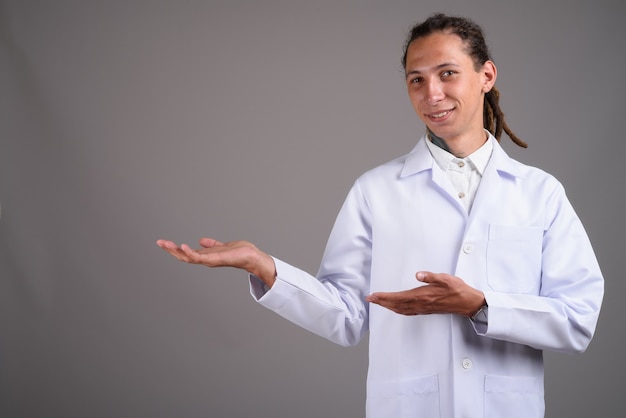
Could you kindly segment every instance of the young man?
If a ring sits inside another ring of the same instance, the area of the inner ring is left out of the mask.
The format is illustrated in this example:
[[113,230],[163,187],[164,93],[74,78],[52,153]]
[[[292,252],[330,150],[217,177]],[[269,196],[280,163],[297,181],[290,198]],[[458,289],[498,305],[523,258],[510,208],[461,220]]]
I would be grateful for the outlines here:
[[587,235],[558,181],[541,170],[524,165],[508,157],[498,142],[503,129],[518,145],[525,146],[505,125],[494,85],[498,74],[479,27],[467,19],[437,15],[414,27],[407,40],[403,59],[409,98],[428,131],[409,154],[367,172],[356,181],[336,219],[317,278],[265,253],[247,241],[223,243],[207,238],[200,240],[201,250],[159,239],[158,245],[182,261],[211,266],[231,266],[249,271],[252,294],[261,304],[305,328],[342,345],[355,345],[370,331],[370,363],[367,386],[367,414],[369,418],[410,417],[544,417],[543,349],[574,353],[584,352],[593,336],[603,295],[603,279]]

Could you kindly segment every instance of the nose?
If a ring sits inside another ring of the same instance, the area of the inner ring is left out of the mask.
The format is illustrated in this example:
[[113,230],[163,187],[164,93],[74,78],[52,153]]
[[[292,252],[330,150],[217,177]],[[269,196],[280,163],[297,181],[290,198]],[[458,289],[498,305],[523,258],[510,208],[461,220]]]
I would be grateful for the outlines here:
[[441,84],[437,81],[433,80],[428,82],[426,86],[425,93],[425,100],[429,105],[433,105],[438,103],[438,102],[442,101],[445,96]]

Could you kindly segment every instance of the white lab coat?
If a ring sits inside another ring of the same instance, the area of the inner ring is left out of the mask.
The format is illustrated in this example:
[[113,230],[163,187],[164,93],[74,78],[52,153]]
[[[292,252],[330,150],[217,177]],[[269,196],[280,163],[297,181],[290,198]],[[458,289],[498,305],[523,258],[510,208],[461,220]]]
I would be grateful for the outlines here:
[[[524,418],[545,416],[542,349],[578,354],[585,350],[593,336],[603,295],[603,278],[585,230],[566,197],[562,185],[549,174],[511,159],[492,136],[494,147],[469,215],[443,172],[434,161],[422,138],[409,154],[367,172],[355,182],[337,218],[316,278],[276,258],[277,281],[269,291],[251,276],[251,293],[261,304],[303,327],[344,346],[356,345],[369,329],[370,359],[367,383],[367,416],[371,418],[436,417],[467,417]],[[466,317],[450,314],[403,316],[363,300],[367,294],[380,291],[400,291],[423,285],[414,278],[417,271],[445,272],[460,277],[470,285],[484,291],[488,305],[488,325],[474,323]]]

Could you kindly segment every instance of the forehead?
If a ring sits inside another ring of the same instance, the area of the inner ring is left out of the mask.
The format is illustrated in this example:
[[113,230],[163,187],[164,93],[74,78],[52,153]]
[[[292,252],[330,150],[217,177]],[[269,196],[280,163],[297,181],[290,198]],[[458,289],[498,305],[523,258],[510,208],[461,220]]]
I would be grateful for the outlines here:
[[415,40],[409,45],[407,52],[407,70],[417,67],[427,67],[436,66],[445,63],[453,63],[459,65],[473,65],[472,57],[468,53],[464,41],[458,36],[454,34],[442,32],[437,32]]

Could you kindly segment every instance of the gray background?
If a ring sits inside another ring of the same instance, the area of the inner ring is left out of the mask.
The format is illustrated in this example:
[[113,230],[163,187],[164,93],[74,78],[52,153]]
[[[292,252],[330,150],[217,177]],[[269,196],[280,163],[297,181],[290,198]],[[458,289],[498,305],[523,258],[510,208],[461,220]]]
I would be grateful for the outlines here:
[[193,243],[202,236],[250,240],[272,254],[314,273],[336,214],[353,180],[364,171],[410,150],[424,129],[408,102],[399,61],[406,30],[437,10],[474,17],[485,29],[498,69],[503,108],[512,129],[531,146],[523,151],[504,138],[505,149],[516,158],[554,173],[563,183],[591,238],[606,278],[607,293],[595,340],[584,355],[546,354],[547,417],[616,417],[622,415],[625,341],[623,320],[624,164],[625,30],[623,2],[602,0],[570,3],[538,1],[354,1],[60,1],[0,0],[0,417],[363,417],[368,342],[347,350],[306,332],[252,302],[244,273],[227,269],[212,270],[177,262],[153,244],[158,237]]

